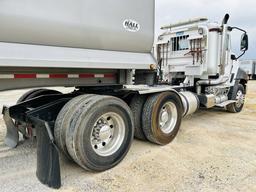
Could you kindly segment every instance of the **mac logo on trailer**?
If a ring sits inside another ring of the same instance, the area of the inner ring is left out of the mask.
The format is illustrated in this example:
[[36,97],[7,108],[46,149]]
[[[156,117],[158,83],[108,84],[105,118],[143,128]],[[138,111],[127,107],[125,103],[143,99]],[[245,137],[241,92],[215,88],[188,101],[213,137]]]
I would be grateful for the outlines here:
[[138,32],[140,29],[140,25],[137,21],[130,19],[126,19],[123,23],[123,28],[124,26],[125,30],[132,32]]

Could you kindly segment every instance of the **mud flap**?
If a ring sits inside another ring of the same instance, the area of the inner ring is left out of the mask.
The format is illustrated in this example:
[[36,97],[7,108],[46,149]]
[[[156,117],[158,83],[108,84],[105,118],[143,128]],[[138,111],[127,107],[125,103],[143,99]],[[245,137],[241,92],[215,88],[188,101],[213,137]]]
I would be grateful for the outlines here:
[[[8,111],[3,110],[6,117],[8,117],[8,112],[10,120],[14,119],[32,124],[35,128],[36,132],[37,144],[37,169],[36,173],[37,177],[41,183],[53,188],[57,189],[61,187],[61,176],[60,172],[59,151],[55,143],[53,135],[54,123],[56,119],[59,112],[62,108],[73,96],[68,94],[66,95],[53,95],[43,96],[33,99],[24,102],[13,106],[8,109]],[[14,121],[7,121],[6,124],[10,123]],[[13,136],[16,134],[9,134]]]
[[47,185],[52,188],[59,189],[61,186],[60,161],[59,163],[59,151],[57,147],[54,142],[54,139],[52,134],[53,126],[51,123],[43,121],[38,120],[33,118],[34,119],[30,119],[36,124],[37,146],[37,169],[36,173],[37,177],[41,183]]
[[9,108],[5,106],[4,105],[2,112],[4,121],[6,125],[7,130],[4,142],[8,147],[13,148],[17,147],[19,140],[19,135],[18,130],[9,114]]

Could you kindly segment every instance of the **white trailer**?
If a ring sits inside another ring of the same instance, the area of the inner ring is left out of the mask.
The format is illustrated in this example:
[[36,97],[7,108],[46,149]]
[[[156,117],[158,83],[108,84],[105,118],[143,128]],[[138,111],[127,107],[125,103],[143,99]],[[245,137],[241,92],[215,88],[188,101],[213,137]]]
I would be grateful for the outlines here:
[[241,69],[242,69],[246,72],[249,77],[249,79],[256,79],[256,61],[252,60],[242,60],[241,62],[240,60],[240,65]]
[[[200,107],[226,107],[228,111],[235,113],[241,111],[243,107],[247,80],[244,73],[239,68],[236,55],[231,54],[230,44],[231,30],[240,28],[228,26],[228,14],[224,19],[222,24],[201,23],[207,19],[196,19],[162,27],[166,30],[158,39],[156,60],[152,55],[151,50],[154,38],[154,0],[111,0],[107,1],[93,0],[77,0],[73,1],[61,0],[27,1],[11,0],[0,2],[0,90],[53,86],[64,86],[75,87],[73,92],[65,94],[49,89],[34,89],[21,96],[16,105],[3,107],[3,116],[8,131],[4,142],[11,147],[17,147],[19,140],[19,132],[26,139],[36,136],[37,142],[37,177],[42,183],[54,188],[59,188],[61,184],[61,178],[59,160],[59,151],[85,169],[95,171],[103,171],[111,168],[120,163],[127,153],[134,137],[161,145],[169,144],[176,136],[180,127],[182,117],[193,113]],[[248,49],[248,36],[244,30],[240,50],[244,52]]]

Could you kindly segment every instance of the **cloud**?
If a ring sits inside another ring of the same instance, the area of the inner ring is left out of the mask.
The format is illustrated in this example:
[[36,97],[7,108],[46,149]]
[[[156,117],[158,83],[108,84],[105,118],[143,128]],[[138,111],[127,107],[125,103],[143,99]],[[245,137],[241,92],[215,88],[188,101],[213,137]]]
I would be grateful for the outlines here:
[[[244,29],[248,32],[250,43],[250,48],[249,50],[243,59],[249,58],[256,59],[256,14],[255,9],[256,5],[256,1],[252,0],[217,0],[213,1],[207,0],[169,0],[156,0],[156,33],[158,36],[161,32],[160,27],[166,24],[174,23],[181,20],[186,20],[191,18],[200,17],[207,17],[211,21],[217,22],[221,22],[225,14],[228,13],[231,15],[229,24],[232,26],[236,26]],[[236,47],[236,51],[238,49],[239,45],[240,34],[234,33],[233,38],[234,38],[233,43],[233,47]]]

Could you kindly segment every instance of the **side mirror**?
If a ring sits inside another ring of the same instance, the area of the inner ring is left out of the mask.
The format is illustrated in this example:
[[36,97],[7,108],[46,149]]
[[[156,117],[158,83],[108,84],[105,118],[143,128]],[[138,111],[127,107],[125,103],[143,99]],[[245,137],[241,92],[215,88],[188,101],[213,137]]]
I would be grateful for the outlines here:
[[248,39],[248,35],[245,33],[244,33],[241,38],[241,41],[240,50],[244,52],[248,50],[249,44]]
[[231,54],[231,60],[237,60],[236,56],[233,54]]

